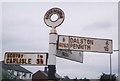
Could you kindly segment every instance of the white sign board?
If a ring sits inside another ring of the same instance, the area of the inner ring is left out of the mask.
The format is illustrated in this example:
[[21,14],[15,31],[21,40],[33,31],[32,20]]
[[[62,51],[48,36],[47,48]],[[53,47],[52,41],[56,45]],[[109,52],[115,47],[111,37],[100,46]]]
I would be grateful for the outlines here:
[[47,65],[47,61],[48,55],[47,53],[35,52],[6,52],[4,58],[4,63],[7,64],[14,64],[27,65],[37,65],[42,66]]
[[108,39],[101,39],[95,38],[81,37],[71,36],[59,35],[58,38],[58,47],[56,48],[63,50],[68,50],[77,51],[92,52],[108,53],[112,53],[113,51],[112,44],[112,40]]
[[56,56],[59,57],[63,58],[74,61],[78,62],[83,63],[83,52],[74,51],[62,50],[57,50],[57,52]]

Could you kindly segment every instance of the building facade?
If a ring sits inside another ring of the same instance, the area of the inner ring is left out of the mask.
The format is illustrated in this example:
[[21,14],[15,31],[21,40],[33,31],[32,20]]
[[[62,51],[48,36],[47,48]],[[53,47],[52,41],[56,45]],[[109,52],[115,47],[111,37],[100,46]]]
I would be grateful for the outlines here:
[[[31,72],[19,65],[14,65],[16,64],[12,65],[14,64],[4,64],[4,61],[2,61],[0,62],[2,65],[2,79],[7,79],[5,78],[10,79],[16,79],[18,81],[18,79],[22,81],[31,81],[32,77],[32,72]],[[5,76],[8,75],[9,77],[9,78]]]

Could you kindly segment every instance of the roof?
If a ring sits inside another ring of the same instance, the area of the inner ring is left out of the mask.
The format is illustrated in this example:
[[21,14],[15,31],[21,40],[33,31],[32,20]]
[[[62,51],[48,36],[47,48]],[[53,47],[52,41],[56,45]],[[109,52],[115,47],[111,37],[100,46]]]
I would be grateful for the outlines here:
[[[37,73],[38,72],[39,72],[43,73],[47,78],[48,76],[48,71],[43,71],[39,70],[35,73],[33,75]],[[55,73],[56,78],[62,78],[59,74]]]
[[16,64],[12,65],[14,64],[4,64],[4,61],[1,61],[0,64],[2,64],[2,69],[13,70],[21,72],[29,73],[33,73],[28,70],[19,65],[14,65]]

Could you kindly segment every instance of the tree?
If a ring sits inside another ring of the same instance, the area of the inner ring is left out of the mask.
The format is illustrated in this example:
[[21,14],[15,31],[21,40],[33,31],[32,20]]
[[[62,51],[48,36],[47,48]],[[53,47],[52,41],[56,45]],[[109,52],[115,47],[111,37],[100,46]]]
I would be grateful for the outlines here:
[[2,80],[0,81],[16,81],[16,77],[13,75],[13,71],[11,72],[6,72],[2,73]]
[[[107,74],[103,73],[100,78],[100,81],[110,81],[110,74]],[[116,77],[114,73],[112,76],[111,74],[111,81],[116,81]]]
[[83,81],[89,81],[89,79],[84,78]]
[[72,80],[77,81],[78,81],[76,77],[75,79]]

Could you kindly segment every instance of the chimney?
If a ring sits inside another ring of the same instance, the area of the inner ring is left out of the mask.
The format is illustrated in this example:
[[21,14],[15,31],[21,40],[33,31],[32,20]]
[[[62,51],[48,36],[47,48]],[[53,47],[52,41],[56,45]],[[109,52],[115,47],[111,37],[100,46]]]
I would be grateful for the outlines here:
[[44,72],[48,72],[48,67],[45,67],[44,70]]

